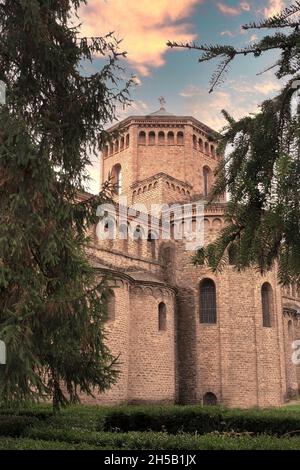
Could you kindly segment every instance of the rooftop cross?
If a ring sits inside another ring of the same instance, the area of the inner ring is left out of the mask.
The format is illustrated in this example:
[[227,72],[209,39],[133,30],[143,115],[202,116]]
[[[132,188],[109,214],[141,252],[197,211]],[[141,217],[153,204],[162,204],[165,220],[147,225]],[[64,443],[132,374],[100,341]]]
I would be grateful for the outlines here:
[[159,99],[160,105],[162,110],[165,106],[166,104],[166,102],[165,98],[161,96]]

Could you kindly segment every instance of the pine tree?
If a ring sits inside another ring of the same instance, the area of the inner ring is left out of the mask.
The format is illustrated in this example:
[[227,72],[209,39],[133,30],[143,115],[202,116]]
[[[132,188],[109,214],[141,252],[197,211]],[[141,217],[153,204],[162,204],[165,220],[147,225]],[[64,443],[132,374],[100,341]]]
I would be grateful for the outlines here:
[[[95,38],[80,38],[77,13],[84,0],[0,0],[0,79],[7,85],[6,104],[0,107],[0,337],[7,345],[7,366],[0,366],[0,401],[11,403],[52,397],[55,410],[68,401],[79,401],[79,391],[91,395],[95,390],[104,391],[117,379],[116,361],[105,345],[104,323],[106,318],[108,289],[105,281],[100,281],[87,259],[86,248],[89,242],[89,229],[96,221],[96,207],[110,196],[106,190],[95,196],[78,197],[83,193],[87,179],[87,166],[107,138],[104,127],[115,118],[116,106],[128,104],[130,81],[124,83],[121,78],[123,72],[119,61],[125,56],[119,49],[119,42],[112,34]],[[100,71],[88,76],[82,69],[82,64],[93,61],[94,54],[102,56],[103,66]]]
[[245,48],[237,49],[231,46],[168,43],[170,47],[182,47],[202,52],[199,61],[203,62],[218,58],[222,59],[211,79],[211,92],[223,81],[231,63],[238,55],[260,57],[264,52],[275,49],[281,53],[278,61],[266,70],[275,69],[277,78],[286,80],[286,84],[275,98],[263,102],[258,113],[243,118],[237,121],[224,110],[223,113],[228,122],[220,139],[219,151],[227,156],[216,171],[216,183],[211,196],[211,203],[228,190],[230,198],[226,213],[227,225],[216,241],[198,252],[194,263],[207,263],[215,270],[221,269],[226,263],[228,249],[235,250],[235,265],[239,270],[249,266],[258,266],[262,273],[270,269],[274,264],[278,262],[280,282],[284,284],[296,283],[300,286],[300,107],[298,95],[300,83],[300,2],[297,1],[277,15],[264,21],[243,26],[247,30],[252,29],[276,31],[266,35],[259,41]]

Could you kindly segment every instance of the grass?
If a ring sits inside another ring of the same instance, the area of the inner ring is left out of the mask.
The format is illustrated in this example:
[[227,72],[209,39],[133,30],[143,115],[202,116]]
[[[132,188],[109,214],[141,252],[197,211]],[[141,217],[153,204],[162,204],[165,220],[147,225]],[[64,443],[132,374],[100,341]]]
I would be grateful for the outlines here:
[[[300,450],[300,433],[282,436],[233,431],[219,432],[211,432],[201,435],[194,432],[187,433],[180,430],[176,433],[171,434],[161,431],[153,432],[149,430],[124,432],[110,432],[99,429],[99,422],[112,412],[127,411],[131,412],[138,411],[144,413],[148,410],[162,410],[177,414],[185,411],[186,407],[118,407],[112,408],[100,407],[74,406],[64,409],[58,416],[53,416],[51,407],[47,405],[31,406],[16,413],[10,410],[0,408],[0,450],[141,450],[282,450]],[[242,412],[236,409],[233,413],[237,415],[269,416],[274,420],[277,416],[279,424],[283,417],[300,419],[300,403],[278,409]],[[7,426],[9,415],[12,416],[12,426],[11,431]],[[1,433],[1,420],[5,425]],[[198,407],[193,407],[197,415]],[[212,413],[220,411],[216,409],[212,409]]]

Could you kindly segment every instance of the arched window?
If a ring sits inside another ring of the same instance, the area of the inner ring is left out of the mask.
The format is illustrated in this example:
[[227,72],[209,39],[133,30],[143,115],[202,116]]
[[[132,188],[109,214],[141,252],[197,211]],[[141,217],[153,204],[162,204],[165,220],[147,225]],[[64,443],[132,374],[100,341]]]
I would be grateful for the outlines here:
[[180,145],[184,145],[184,136],[183,131],[182,133],[181,131],[177,133],[177,144]]
[[110,142],[109,149],[109,155],[112,155],[114,152],[114,146],[112,142]]
[[194,149],[197,149],[197,139],[196,135],[193,135],[193,145]]
[[120,149],[121,151],[124,150],[124,145],[125,141],[124,143],[124,137],[121,137],[120,145]]
[[174,134],[171,130],[169,133],[168,131],[168,137],[167,135],[168,141],[168,145],[174,145]]
[[115,193],[119,195],[122,193],[122,169],[120,164],[115,164],[112,170],[112,182],[115,188]]
[[203,193],[206,198],[209,194],[210,190],[210,173],[211,173],[209,168],[208,167],[204,167],[203,170]]
[[146,143],[146,133],[144,131],[140,131],[138,139],[138,143],[141,145],[145,145]]
[[157,238],[154,233],[150,232],[149,231],[147,239],[148,245],[148,250],[150,253],[152,258],[155,258],[156,256],[156,238]]
[[108,145],[105,145],[103,149],[103,157],[105,158],[107,157],[109,153],[109,149]]
[[209,143],[207,142],[205,142],[205,153],[208,154],[209,154]]
[[128,133],[126,136],[126,147],[129,147],[130,139],[130,137]]
[[139,226],[137,226],[134,231],[133,237],[135,241],[141,240],[143,237],[143,231],[141,227]]
[[217,399],[216,395],[210,392],[207,392],[203,397],[203,405],[206,406],[216,406],[217,404]]
[[200,284],[200,322],[207,324],[216,324],[217,322],[216,296],[216,290],[215,283],[210,279],[204,279]]
[[115,152],[119,152],[119,142],[120,141],[116,140],[114,145],[115,151]]
[[273,306],[273,291],[271,285],[267,282],[262,285],[261,291],[262,305],[263,323],[263,327],[270,327],[272,326]]
[[165,135],[163,131],[160,131],[158,134],[158,144],[160,145],[164,145],[165,143]]
[[293,339],[293,324],[291,320],[289,320],[288,323],[288,337],[291,342]]
[[167,311],[166,304],[163,302],[161,302],[158,307],[158,327],[159,331],[165,331],[167,328]]
[[153,131],[149,132],[149,145],[155,145],[155,133],[156,132]]
[[119,237],[123,242],[123,250],[126,254],[128,251],[128,228],[127,224],[124,224],[124,223],[120,225],[119,230]]
[[211,153],[213,157],[215,157],[215,153],[216,154],[214,145],[211,145]]
[[110,321],[114,321],[116,316],[116,303],[115,296],[114,292],[110,292],[108,295],[107,304],[107,320]]
[[142,228],[139,226],[137,226],[133,234],[133,239],[136,241],[137,245],[137,255],[140,257],[142,254],[142,241],[144,233],[143,232]]
[[203,144],[203,140],[200,138],[198,142],[199,148],[199,149],[202,153],[204,148]]

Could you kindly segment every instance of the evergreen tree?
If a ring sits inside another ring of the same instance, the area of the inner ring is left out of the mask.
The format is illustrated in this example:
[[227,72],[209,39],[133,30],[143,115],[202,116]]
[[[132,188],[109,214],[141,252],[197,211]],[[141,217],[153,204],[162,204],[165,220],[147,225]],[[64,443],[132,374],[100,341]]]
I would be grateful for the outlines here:
[[214,270],[221,269],[226,263],[228,249],[233,249],[235,253],[235,264],[239,270],[249,266],[258,266],[261,272],[268,270],[278,261],[280,281],[284,284],[296,283],[300,286],[300,109],[298,94],[300,82],[300,2],[296,2],[279,14],[262,22],[244,26],[243,29],[274,30],[255,43],[245,48],[237,49],[231,46],[168,43],[170,47],[182,47],[201,51],[200,62],[218,58],[222,59],[211,79],[211,92],[222,82],[232,61],[237,55],[260,57],[264,52],[275,49],[280,52],[279,60],[266,70],[276,69],[277,79],[285,78],[286,82],[278,96],[262,103],[259,112],[254,115],[247,116],[237,121],[225,111],[223,112],[228,123],[220,139],[219,151],[226,155],[216,173],[216,183],[211,196],[212,202],[227,191],[230,195],[230,201],[227,207],[226,217],[228,224],[214,243],[199,251],[195,259],[196,264],[207,262]]
[[[87,181],[86,167],[107,138],[103,127],[115,119],[116,105],[127,105],[130,82],[122,83],[120,61],[124,54],[119,51],[119,42],[111,35],[94,38],[80,38],[78,28],[71,19],[78,23],[77,12],[84,0],[0,0],[0,78],[7,86],[7,103],[0,108],[0,337],[7,345],[7,366],[0,366],[0,400],[9,402],[52,397],[55,410],[68,401],[79,401],[79,391],[91,395],[94,390],[104,391],[118,378],[114,359],[104,343],[104,322],[106,318],[108,288],[104,281],[99,281],[87,258],[86,249],[89,242],[89,229],[96,221],[96,207],[110,196],[106,190],[94,197],[80,197]],[[93,60],[94,53],[101,56],[104,64],[101,70],[90,75],[83,72],[82,63]]]

